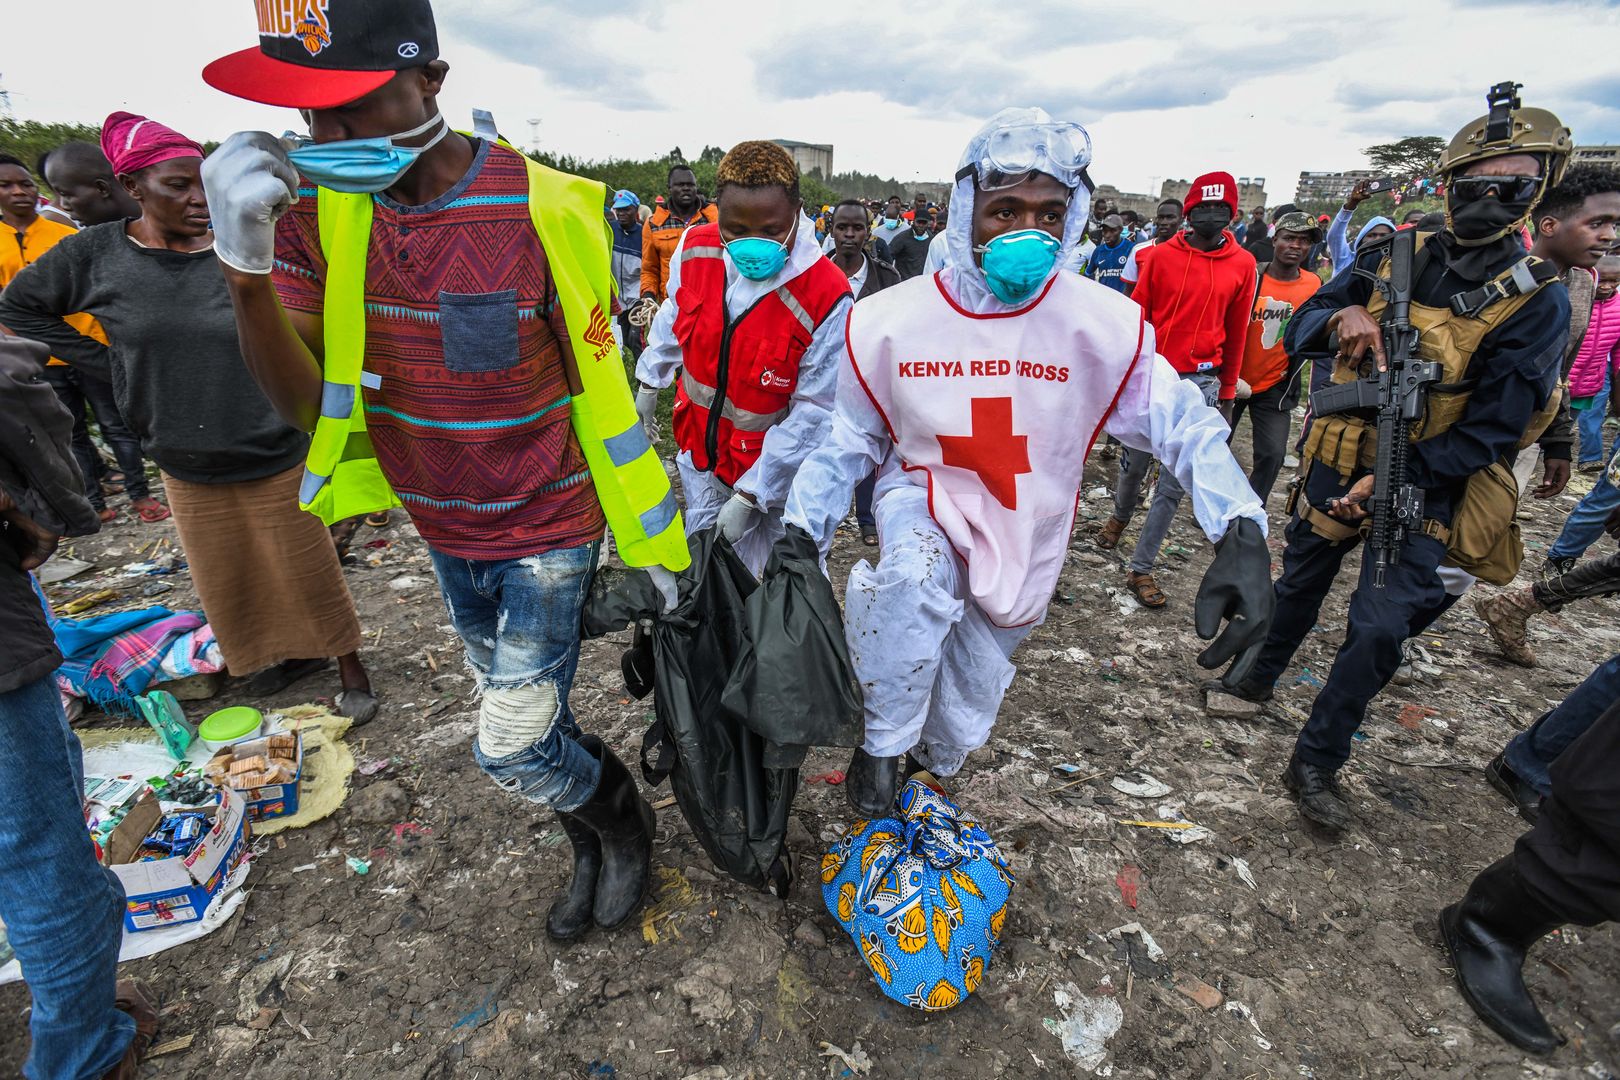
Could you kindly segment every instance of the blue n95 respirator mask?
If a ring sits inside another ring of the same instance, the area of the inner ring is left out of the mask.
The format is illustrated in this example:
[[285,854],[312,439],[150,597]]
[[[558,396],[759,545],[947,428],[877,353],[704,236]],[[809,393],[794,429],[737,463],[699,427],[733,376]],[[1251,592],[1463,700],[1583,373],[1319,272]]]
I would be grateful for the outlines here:
[[788,251],[786,244],[761,237],[745,237],[725,242],[726,250],[741,276],[753,281],[765,280],[780,272],[786,262]]
[[974,249],[981,257],[981,267],[990,290],[1003,303],[1015,306],[1030,298],[1044,283],[1052,271],[1061,245],[1058,239],[1040,229],[1023,229],[1003,234]]
[[[436,115],[417,128],[390,136],[317,143],[304,136],[287,135],[298,144],[287,152],[288,159],[301,174],[318,186],[345,193],[374,193],[383,191],[397,183],[422,154],[442,140],[450,131],[442,116]],[[441,130],[423,146],[400,146],[398,141],[415,138],[431,130],[436,126]]]

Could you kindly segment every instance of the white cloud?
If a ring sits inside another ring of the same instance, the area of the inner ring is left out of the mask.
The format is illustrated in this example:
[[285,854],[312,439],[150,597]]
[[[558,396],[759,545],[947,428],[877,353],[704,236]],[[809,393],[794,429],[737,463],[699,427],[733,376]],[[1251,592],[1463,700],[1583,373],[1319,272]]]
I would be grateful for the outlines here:
[[[1244,0],[1199,10],[1173,0],[1107,6],[1064,0],[987,4],[979,0],[941,0],[917,11],[846,0],[790,6],[743,0],[665,4],[636,0],[601,5],[565,0],[438,0],[442,53],[453,69],[441,104],[452,120],[465,123],[474,105],[493,109],[507,136],[528,144],[534,117],[544,147],[586,157],[642,157],[765,136],[834,143],[836,165],[911,180],[947,179],[965,140],[987,115],[1006,104],[1038,104],[1088,125],[1096,148],[1095,178],[1131,190],[1146,190],[1151,178],[1186,177],[1214,168],[1267,179],[1272,203],[1290,199],[1299,170],[1360,167],[1362,147],[1409,134],[1449,134],[1483,109],[1484,88],[1508,75],[1525,83],[1525,103],[1551,108],[1575,128],[1577,142],[1620,142],[1620,81],[1612,73],[1620,41],[1620,7],[1596,0],[1445,0],[1416,7],[1397,0],[1365,0],[1351,8],[1313,9]],[[148,113],[199,138],[219,138],[241,127],[297,128],[297,115],[226,98],[200,81],[205,62],[255,41],[251,0],[191,0],[163,17],[106,0],[87,0],[75,8],[61,48],[39,48],[37,36],[0,38],[0,77],[20,118],[95,122],[117,108]]]

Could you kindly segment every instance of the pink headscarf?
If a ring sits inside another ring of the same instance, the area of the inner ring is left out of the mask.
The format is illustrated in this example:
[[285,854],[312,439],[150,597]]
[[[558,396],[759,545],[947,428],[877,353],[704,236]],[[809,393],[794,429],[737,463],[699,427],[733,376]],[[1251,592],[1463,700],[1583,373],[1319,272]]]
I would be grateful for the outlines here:
[[114,175],[133,172],[164,161],[180,158],[202,158],[204,154],[202,146],[158,122],[127,112],[115,112],[107,117],[102,127],[101,148],[111,164]]

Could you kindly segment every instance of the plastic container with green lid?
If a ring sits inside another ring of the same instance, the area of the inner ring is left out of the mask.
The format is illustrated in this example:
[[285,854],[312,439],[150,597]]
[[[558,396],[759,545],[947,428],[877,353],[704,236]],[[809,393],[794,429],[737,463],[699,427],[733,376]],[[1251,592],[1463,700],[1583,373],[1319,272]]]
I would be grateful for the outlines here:
[[236,706],[217,710],[204,719],[198,730],[198,736],[210,750],[217,750],[248,738],[254,738],[261,734],[264,722],[263,714],[257,709],[247,706]]

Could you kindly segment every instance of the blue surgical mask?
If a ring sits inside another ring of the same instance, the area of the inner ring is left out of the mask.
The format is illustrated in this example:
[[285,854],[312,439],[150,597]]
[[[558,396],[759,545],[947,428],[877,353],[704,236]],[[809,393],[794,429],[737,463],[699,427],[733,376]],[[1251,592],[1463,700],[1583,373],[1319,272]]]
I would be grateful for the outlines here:
[[[383,191],[397,183],[423,153],[435,145],[450,132],[441,115],[436,115],[417,128],[391,136],[320,143],[314,143],[306,137],[290,136],[300,144],[288,152],[288,158],[301,174],[319,186],[343,193],[374,193]],[[400,146],[397,141],[421,136],[436,126],[441,127],[438,133],[423,146]]]
[[1043,230],[1023,229],[997,236],[987,244],[973,249],[982,255],[981,266],[988,285],[998,300],[1009,305],[1020,304],[1034,294],[1046,280],[1055,264],[1061,242]]
[[755,281],[765,280],[777,274],[785,264],[788,252],[786,244],[760,237],[744,237],[726,242],[726,248],[734,265],[745,278]]

